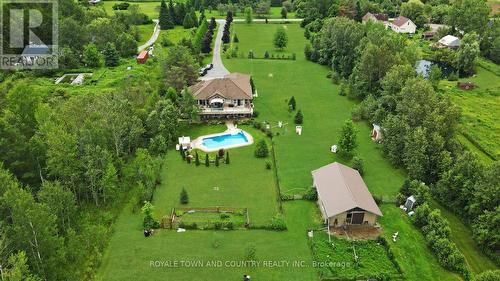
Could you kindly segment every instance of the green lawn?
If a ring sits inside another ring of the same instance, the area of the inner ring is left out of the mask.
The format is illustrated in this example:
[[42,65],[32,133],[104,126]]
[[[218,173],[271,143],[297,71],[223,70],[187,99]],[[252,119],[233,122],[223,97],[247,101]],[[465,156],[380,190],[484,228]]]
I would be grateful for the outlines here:
[[147,42],[151,37],[153,33],[155,25],[154,23],[150,24],[140,25],[135,26],[139,29],[140,35],[140,39],[138,42],[138,44],[139,46]]
[[[140,224],[140,214],[132,213],[129,207],[124,211],[115,224],[115,232],[103,257],[103,262],[97,274],[97,280],[135,280],[139,281],[158,280],[240,280],[243,274],[249,274],[254,280],[317,280],[316,270],[312,266],[312,260],[307,240],[306,230],[312,227],[310,221],[316,210],[313,203],[303,201],[286,203],[285,210],[289,230],[285,232],[278,232],[259,230],[216,231],[189,231],[182,233],[161,230],[156,232],[152,238],[144,238]],[[243,267],[233,266],[233,262],[239,262],[245,259],[245,250],[248,245],[254,245],[256,249],[256,256],[260,266],[250,267]],[[178,262],[178,267],[154,267],[150,265],[151,261]],[[180,261],[201,261],[204,266],[195,268],[180,265]],[[279,268],[273,268],[263,263],[268,261],[284,261],[290,263]],[[207,262],[222,262],[221,266],[208,267]],[[298,261],[305,267],[293,266],[293,261]]]
[[[190,165],[183,161],[179,153],[173,151],[167,155],[162,180],[165,184],[155,191],[154,202],[158,214],[170,214],[172,207],[223,207],[248,208],[251,223],[261,225],[267,223],[277,212],[277,194],[272,171],[265,168],[266,160],[254,157],[255,144],[250,146],[229,150],[230,156],[230,165],[221,163],[217,168],[214,163],[209,167],[204,166],[205,152],[199,152],[201,166]],[[211,133],[223,132],[226,128],[222,126],[198,126],[186,133],[193,139],[199,136]],[[189,193],[189,205],[179,205],[179,195],[183,187]],[[261,140],[264,134],[251,128],[242,127],[253,136],[255,141]]]
[[[274,127],[280,120],[289,124],[283,129],[274,129],[275,133],[280,133],[274,139],[278,163],[278,169],[282,190],[296,193],[312,184],[310,171],[333,161],[348,162],[335,156],[329,152],[330,146],[336,143],[343,122],[350,118],[350,112],[356,103],[338,95],[338,87],[332,84],[326,77],[329,69],[304,60],[303,47],[306,42],[303,36],[303,31],[298,24],[286,24],[290,43],[286,51],[297,54],[297,61],[282,61],[235,59],[225,59],[225,64],[230,70],[252,74],[259,96],[255,101],[255,107],[260,113],[258,120],[271,122]],[[384,216],[381,222],[387,236],[395,229],[404,230],[411,237],[411,242],[401,243],[399,261],[405,271],[405,278],[409,280],[458,280],[456,276],[442,268],[427,247],[421,234],[409,221],[401,217],[397,208],[384,208]],[[372,193],[389,199],[396,195],[405,177],[405,173],[392,167],[382,155],[380,146],[369,140],[370,126],[360,121],[356,126],[358,130],[358,154],[364,159],[366,172],[364,179]],[[257,52],[264,52],[272,49],[272,37],[278,25],[236,24],[233,27],[240,39],[239,50],[246,52],[251,49]],[[296,97],[297,107],[304,112],[303,132],[301,136],[294,134],[293,113],[288,112],[286,102],[292,95]],[[260,34],[256,43],[255,34]],[[411,263],[407,256],[411,254]]]
[[160,35],[157,42],[161,42],[162,35],[163,36],[167,36],[167,37],[171,42],[175,44],[182,40],[184,38],[191,38],[191,37],[194,33],[196,29],[195,28],[191,29],[185,29],[181,26],[175,26],[175,29],[163,30],[160,31]]
[[[233,59],[225,59],[225,63],[229,70],[252,74],[260,97],[255,100],[256,110],[260,112],[259,121],[267,121],[276,127],[278,120],[289,124],[283,129],[273,129],[281,135],[275,138],[280,180],[284,191],[294,191],[309,187],[313,183],[309,172],[333,161],[348,162],[330,153],[330,147],[337,142],[342,124],[350,117],[350,113],[355,103],[338,95],[338,88],[326,78],[328,72],[325,67],[305,61],[303,54],[304,39],[302,30],[298,24],[285,24],[291,45],[284,51],[297,54],[297,61],[284,61]],[[371,191],[377,196],[395,197],[404,179],[404,173],[391,167],[380,152],[381,147],[370,140],[370,126],[360,121],[357,125],[358,130],[359,154],[365,160],[366,172],[365,179]],[[272,39],[278,24],[235,24],[233,28],[237,33],[240,40],[239,50],[247,53],[251,48],[257,54],[273,50]],[[288,112],[287,100],[293,95],[304,115],[303,134],[299,136],[295,134],[293,119],[295,112]],[[258,28],[259,41],[253,40]]]
[[132,5],[138,5],[140,9],[141,12],[146,14],[147,15],[152,19],[157,19],[159,14],[159,12],[160,2],[137,2],[117,1],[103,1],[102,4],[104,8],[108,14],[111,14],[115,12],[112,8],[114,4],[126,2]]
[[460,107],[462,112],[459,129],[461,133],[458,138],[460,142],[478,155],[482,161],[488,164],[494,159],[500,159],[500,143],[497,141],[500,137],[500,126],[498,122],[500,118],[500,78],[498,74],[500,71],[500,67],[491,62],[481,59],[477,68],[477,72],[474,76],[466,78],[461,78],[460,81],[465,82],[471,81],[479,88],[469,91],[464,91],[456,88],[456,82],[445,81],[441,81],[440,86],[456,105]]
[[[256,19],[262,18],[275,19],[280,19],[282,18],[281,13],[281,7],[271,7],[270,12],[270,14],[265,16],[259,17],[254,11],[253,18]],[[211,10],[207,8],[205,11],[205,14],[207,18],[215,17],[216,18],[224,18],[226,17],[226,13],[220,13],[217,9]],[[237,15],[233,18],[245,18],[245,14],[243,12],[239,11],[235,14]],[[287,14],[287,18],[290,19],[295,18],[295,12],[290,12]]]
[[[438,263],[437,259],[429,250],[426,245],[426,241],[420,231],[412,225],[407,215],[398,208],[392,204],[382,204],[381,209],[384,215],[379,221],[384,227],[384,231],[383,235],[388,241],[404,273],[407,280],[462,280],[459,276],[443,269]],[[396,242],[392,242],[392,236],[395,232],[399,232]]]
[[[115,225],[115,232],[105,253],[98,277],[104,280],[155,280],[167,277],[172,280],[236,280],[244,274],[250,274],[255,280],[317,280],[319,270],[312,267],[312,254],[307,241],[306,230],[318,227],[316,204],[304,201],[284,202],[284,213],[288,228],[285,232],[254,230],[216,231],[188,231],[184,233],[161,229],[152,237],[147,239],[142,236],[141,215],[130,211],[130,207],[126,208]],[[300,193],[312,184],[310,171],[333,161],[349,162],[329,152],[330,146],[336,143],[343,122],[348,119],[355,102],[338,95],[338,88],[327,79],[328,68],[305,61],[302,48],[306,42],[299,24],[285,24],[290,40],[289,46],[284,52],[297,54],[297,61],[250,60],[245,58],[223,59],[228,70],[252,74],[259,96],[255,101],[256,110],[260,113],[258,120],[271,122],[275,136],[273,140],[277,158],[277,169],[282,191],[289,193]],[[253,157],[254,146],[230,150],[231,164],[218,167],[189,164],[182,161],[178,152],[170,151],[166,157],[161,186],[155,191],[154,202],[157,217],[168,214],[172,207],[179,206],[179,194],[182,186],[188,190],[190,201],[188,206],[197,207],[221,206],[248,207],[251,223],[264,224],[277,212],[276,189],[272,171],[265,169],[265,160]],[[443,269],[428,248],[420,231],[412,225],[407,216],[392,204],[384,204],[380,207],[385,215],[379,220],[383,228],[383,234],[389,241],[392,233],[399,232],[398,242],[389,242],[403,271],[405,280],[461,280],[458,276]],[[405,177],[405,173],[392,167],[382,155],[380,146],[372,142],[369,137],[370,125],[359,121],[356,125],[358,132],[358,153],[365,161],[365,180],[372,193],[390,199],[396,195]],[[245,255],[245,248],[250,244],[255,245],[258,261],[299,261],[306,265],[301,267],[287,266],[280,268],[271,268],[267,266],[249,267],[217,267],[151,267],[150,261],[179,261],[184,260],[219,261],[242,260]],[[246,53],[251,49],[262,54],[267,50],[273,50],[272,38],[278,24],[233,24],[240,40],[239,50]],[[304,112],[303,135],[299,136],[294,133],[293,114],[287,111],[287,101],[292,95],[296,98],[298,108]],[[366,256],[367,266],[374,266],[376,259],[380,260],[380,268],[389,271],[393,270],[381,256],[380,248],[371,245],[358,250]],[[200,135],[225,130],[224,125],[214,126],[196,126],[184,133],[194,138]],[[247,126],[241,126],[257,139],[262,137],[261,133]],[[339,275],[349,275],[355,272],[351,268],[345,271],[335,271]],[[276,128],[278,120],[288,123],[283,129]]]

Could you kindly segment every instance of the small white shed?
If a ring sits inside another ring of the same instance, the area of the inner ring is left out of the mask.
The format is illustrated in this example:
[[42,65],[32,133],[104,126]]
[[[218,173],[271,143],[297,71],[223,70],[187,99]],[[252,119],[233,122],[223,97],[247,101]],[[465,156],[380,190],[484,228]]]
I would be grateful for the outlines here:
[[372,140],[375,141],[380,142],[382,139],[382,130],[380,126],[376,124],[372,124],[373,126],[372,130],[371,135]]
[[405,206],[408,211],[412,209],[416,202],[416,200],[414,196],[412,195],[408,197],[406,201],[404,206]]
[[179,144],[183,149],[190,149],[191,147],[191,142],[190,137],[187,137],[183,136],[178,138]]

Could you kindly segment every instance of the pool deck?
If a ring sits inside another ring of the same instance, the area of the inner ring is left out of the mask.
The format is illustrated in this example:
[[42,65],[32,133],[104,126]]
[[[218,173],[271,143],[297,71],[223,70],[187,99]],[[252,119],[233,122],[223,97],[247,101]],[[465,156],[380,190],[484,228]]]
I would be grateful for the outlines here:
[[[252,136],[248,133],[242,129],[238,129],[234,124],[230,123],[226,123],[228,129],[224,132],[206,135],[201,136],[197,138],[191,142],[191,147],[194,149],[198,149],[204,152],[215,152],[220,150],[218,149],[229,149],[246,146],[253,144],[254,141]],[[223,135],[239,133],[241,131],[249,142],[243,143],[235,144],[217,148],[209,148],[203,145],[203,139],[207,138],[220,136]]]

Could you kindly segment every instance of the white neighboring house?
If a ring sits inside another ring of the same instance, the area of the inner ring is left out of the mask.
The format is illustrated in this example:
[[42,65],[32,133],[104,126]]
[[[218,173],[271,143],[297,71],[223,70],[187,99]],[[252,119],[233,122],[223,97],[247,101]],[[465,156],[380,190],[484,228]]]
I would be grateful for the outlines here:
[[408,33],[412,34],[416,32],[416,25],[409,19],[403,16],[398,16],[400,17],[395,18],[389,25],[392,30],[398,33]]
[[459,47],[460,45],[460,39],[454,36],[450,35],[446,35],[438,41],[438,45],[443,48],[448,48],[455,49]]

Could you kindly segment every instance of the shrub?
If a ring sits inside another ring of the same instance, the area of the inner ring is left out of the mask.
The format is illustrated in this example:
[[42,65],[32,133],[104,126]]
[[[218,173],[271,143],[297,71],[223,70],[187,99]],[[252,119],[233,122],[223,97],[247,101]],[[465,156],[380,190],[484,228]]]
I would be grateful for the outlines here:
[[183,188],[180,194],[180,203],[183,204],[187,204],[189,203],[189,199],[187,191]]
[[266,161],[266,169],[270,170],[272,167],[271,161]]
[[295,124],[302,124],[303,122],[303,115],[300,109],[296,114],[294,120]]
[[179,224],[179,228],[190,229],[194,230],[198,229],[197,223],[196,222],[190,223],[192,224],[181,222]]
[[218,155],[216,155],[215,162],[215,166],[218,167],[219,165],[219,159],[220,159]]
[[288,102],[289,109],[291,110],[295,110],[296,108],[296,101],[293,95]]
[[253,51],[249,51],[248,56],[249,59],[253,59],[254,58],[254,54]]
[[265,59],[269,59],[269,52],[267,51],[265,51],[264,57]]
[[148,229],[159,228],[159,222],[154,219],[153,214],[154,207],[149,201],[145,201],[143,206],[141,209],[141,211],[144,216],[143,221],[143,225],[144,229]]
[[199,167],[200,163],[198,152],[196,152],[195,155],[195,163],[197,167],[198,165]]
[[279,231],[283,231],[287,229],[287,227],[283,217],[281,214],[278,214],[274,216],[269,226],[270,229]]
[[222,229],[223,223],[221,222],[215,222],[214,225],[214,229],[218,230]]
[[227,222],[224,224],[227,229],[229,230],[233,230],[235,227],[234,228],[234,223],[232,221],[228,221],[230,222]]
[[500,280],[500,270],[490,270],[481,273],[477,275],[476,276],[474,280],[477,281],[496,281]]
[[257,259],[256,254],[256,248],[254,244],[249,244],[245,249],[245,260],[250,261],[255,260]]
[[256,118],[259,116],[259,111],[255,110],[253,112],[253,117]]
[[312,187],[310,188],[309,188],[303,196],[303,198],[307,200],[316,201],[318,198],[318,196],[316,188]]
[[264,158],[268,156],[269,152],[269,150],[267,145],[265,141],[266,140],[260,140],[257,144],[255,151],[255,156],[259,158]]
[[229,214],[225,213],[221,213],[220,216],[220,217],[222,220],[227,219],[230,217]]
[[356,155],[353,159],[353,161],[352,168],[356,169],[360,174],[361,175],[365,174],[364,173],[364,163],[363,159],[357,156]]
[[209,157],[207,153],[205,159],[205,166],[208,167],[209,167],[210,163],[209,161]]
[[235,32],[233,39],[234,44],[235,43],[239,43],[239,39],[236,34]]
[[225,164],[230,164],[230,160],[229,153],[230,152],[226,151]]

